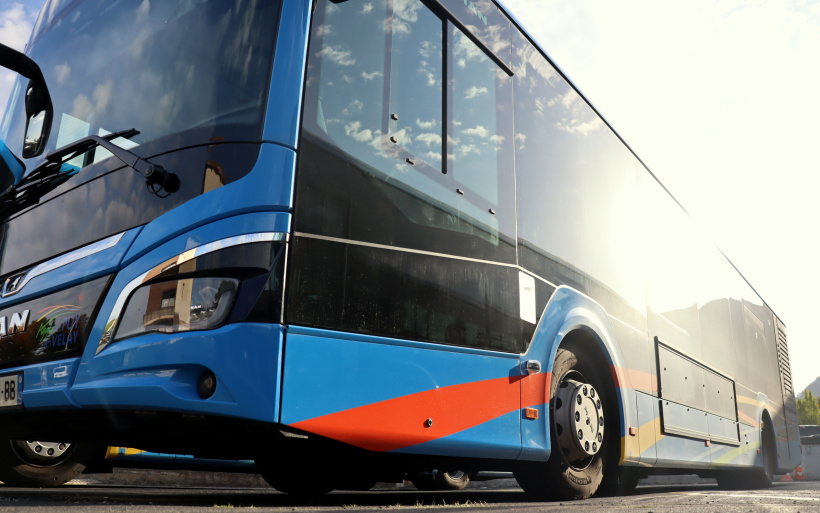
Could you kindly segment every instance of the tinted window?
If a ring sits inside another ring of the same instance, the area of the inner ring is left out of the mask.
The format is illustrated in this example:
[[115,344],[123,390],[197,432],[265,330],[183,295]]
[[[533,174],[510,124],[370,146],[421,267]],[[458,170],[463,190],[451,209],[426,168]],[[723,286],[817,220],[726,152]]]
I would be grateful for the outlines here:
[[565,284],[591,295],[612,314],[640,328],[645,306],[641,247],[645,246],[639,235],[635,158],[596,113],[550,64],[542,54],[517,33],[514,37],[515,102],[515,142],[517,181],[519,255],[521,265],[556,284]]
[[[123,147],[132,148],[171,134],[183,134],[167,151],[194,144],[209,143],[211,139],[248,141],[260,139],[271,70],[280,2],[271,0],[232,2],[213,0],[151,2],[140,0],[85,0],[70,2],[51,1],[43,9],[29,53],[40,66],[48,83],[54,106],[54,121],[46,152],[88,135],[102,135],[135,127],[140,133],[130,140],[117,140]],[[24,115],[21,84],[28,82],[20,78],[14,99],[16,106],[3,129],[4,138],[15,153],[20,154],[23,140]],[[76,165],[91,164],[111,155],[100,149],[71,162]]]
[[[296,226],[298,231],[495,261],[514,262],[513,235],[515,228],[511,141],[511,79],[453,25],[417,0],[384,0],[365,4],[320,2],[316,11],[311,42],[302,148],[296,198]],[[342,167],[330,167],[331,156],[337,154],[348,162]]]
[[[519,269],[496,262],[515,263],[515,209],[512,143],[512,79],[450,20],[418,0],[383,0],[364,3],[318,1],[312,29],[295,201],[293,250],[290,254],[286,322],[353,332],[509,352],[523,351],[535,328],[520,318]],[[535,300],[545,304],[550,290],[538,286]]]

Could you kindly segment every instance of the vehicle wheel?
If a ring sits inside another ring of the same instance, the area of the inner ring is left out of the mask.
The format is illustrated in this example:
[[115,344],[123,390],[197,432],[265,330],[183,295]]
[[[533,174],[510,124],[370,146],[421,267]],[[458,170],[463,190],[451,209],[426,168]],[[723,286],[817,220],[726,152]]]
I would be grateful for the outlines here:
[[[616,472],[608,472],[605,468],[604,478],[595,496],[620,496],[632,494],[641,478],[646,477],[645,473],[643,475],[634,467],[618,467]],[[612,461],[617,458],[617,454],[612,457]]]
[[277,460],[256,460],[256,465],[260,474],[270,486],[281,492],[302,497],[318,496],[326,494],[337,488],[339,481],[333,472],[317,472],[315,467],[311,468],[312,459],[308,457],[308,461],[300,460],[296,457]]
[[27,487],[55,487],[63,484],[81,474],[88,465],[104,458],[105,447],[94,445],[15,440],[1,440],[0,447],[0,480],[8,486]]
[[535,498],[569,500],[588,498],[597,491],[603,479],[607,455],[614,454],[614,447],[610,449],[610,440],[615,434],[617,424],[607,420],[606,415],[616,415],[613,402],[599,392],[607,389],[604,375],[588,361],[579,358],[574,350],[569,348],[558,348],[553,368],[553,380],[550,385],[550,401],[551,455],[547,463],[533,463],[518,469],[515,473],[516,479],[527,494]]
[[416,475],[410,480],[418,490],[425,491],[438,491],[461,490],[467,487],[471,479],[471,473],[460,470],[442,471],[438,470],[432,475]]
[[338,490],[367,491],[374,487],[379,482],[377,478],[371,475],[354,473],[353,475],[349,475],[341,478],[337,484],[332,488]]
[[776,454],[776,444],[773,427],[769,419],[765,417],[761,431],[761,448],[763,463],[761,467],[750,470],[744,470],[726,471],[716,476],[718,486],[725,489],[744,490],[767,488],[771,486],[774,473],[777,467]]

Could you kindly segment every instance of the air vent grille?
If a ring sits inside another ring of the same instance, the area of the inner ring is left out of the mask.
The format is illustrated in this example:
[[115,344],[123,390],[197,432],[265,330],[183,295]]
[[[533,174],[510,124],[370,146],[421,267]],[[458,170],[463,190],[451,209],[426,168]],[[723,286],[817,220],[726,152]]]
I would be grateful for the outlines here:
[[777,324],[777,348],[778,362],[782,385],[785,396],[794,394],[791,371],[788,347],[785,327],[778,319]]
[[[783,395],[784,413],[785,414],[787,435],[790,440],[797,440],[799,436],[798,429],[798,422],[799,424],[797,409],[793,386],[791,370],[788,347],[786,327],[778,318],[776,320],[777,355]],[[791,456],[799,458],[796,454]],[[794,448],[790,446],[790,451]]]

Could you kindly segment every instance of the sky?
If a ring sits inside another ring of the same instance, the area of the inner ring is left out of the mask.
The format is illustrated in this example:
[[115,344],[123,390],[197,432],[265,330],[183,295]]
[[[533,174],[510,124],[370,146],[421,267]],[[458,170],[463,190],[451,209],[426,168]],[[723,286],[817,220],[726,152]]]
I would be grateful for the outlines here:
[[[817,154],[820,150],[820,65],[820,0],[617,0],[501,0],[547,53],[724,251],[787,326],[795,391],[800,391],[820,375],[820,351],[814,322],[820,315],[820,242],[820,166]],[[43,0],[0,1],[0,42],[23,50]],[[14,77],[0,72],[0,104],[4,105]]]
[[820,140],[820,67],[816,64],[820,51],[820,0],[688,0],[684,2],[645,0],[502,0],[539,44],[719,246],[787,326],[795,392],[801,391],[820,375],[820,346],[815,322],[820,314],[820,200]]

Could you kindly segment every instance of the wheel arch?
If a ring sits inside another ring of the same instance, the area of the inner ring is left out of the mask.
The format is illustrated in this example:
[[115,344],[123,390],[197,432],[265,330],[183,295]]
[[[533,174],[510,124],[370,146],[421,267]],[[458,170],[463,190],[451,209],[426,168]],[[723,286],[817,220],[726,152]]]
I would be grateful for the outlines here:
[[[540,361],[543,370],[551,375],[556,354],[559,348],[570,345],[581,348],[584,354],[589,354],[594,362],[602,367],[601,371],[607,382],[608,392],[614,400],[618,410],[619,439],[621,440],[619,462],[623,461],[624,448],[623,441],[626,430],[627,420],[636,415],[634,405],[625,397],[622,388],[628,377],[619,371],[624,368],[623,355],[609,317],[603,307],[591,298],[569,287],[561,286],[554,293],[546,306],[529,347],[523,358]],[[546,428],[546,447],[550,445],[550,429]],[[549,425],[549,411],[543,421]]]

